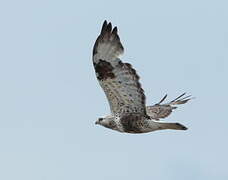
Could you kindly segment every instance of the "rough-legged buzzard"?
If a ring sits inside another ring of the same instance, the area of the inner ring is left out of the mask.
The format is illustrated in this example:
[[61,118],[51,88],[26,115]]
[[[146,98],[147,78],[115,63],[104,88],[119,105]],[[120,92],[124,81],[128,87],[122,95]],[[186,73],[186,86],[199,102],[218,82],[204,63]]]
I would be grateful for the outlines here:
[[185,93],[181,95],[169,103],[161,104],[165,99],[167,95],[162,98],[160,102],[152,106],[146,106],[146,104],[144,92],[139,81],[139,77],[136,72],[136,70],[132,68],[131,64],[122,62],[118,57],[125,52],[118,35],[117,27],[112,28],[112,24],[104,21],[101,32],[96,41],[93,50],[93,62],[97,78],[107,97],[111,110],[111,114],[103,118],[99,118],[95,123],[120,132],[133,133],[145,133],[157,130],[167,129],[182,130],[188,130],[185,126],[179,123],[170,123],[158,121],[162,118],[168,117],[174,108],[177,108],[173,105],[183,104],[190,100],[190,96],[185,96]]

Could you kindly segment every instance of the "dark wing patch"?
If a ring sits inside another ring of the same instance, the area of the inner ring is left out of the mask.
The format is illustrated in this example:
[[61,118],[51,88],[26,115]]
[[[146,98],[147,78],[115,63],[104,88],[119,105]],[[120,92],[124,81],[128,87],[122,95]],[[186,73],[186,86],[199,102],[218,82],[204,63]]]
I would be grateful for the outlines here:
[[113,68],[114,69],[112,65],[111,64],[111,63],[105,61],[101,59],[100,59],[98,63],[94,64],[95,71],[97,74],[98,81],[99,80],[104,80],[108,78],[112,78],[111,79],[115,78],[115,76],[113,72]]
[[147,116],[143,116],[140,114],[134,113],[130,113],[132,114],[126,114],[121,117],[120,121],[122,126],[124,130],[124,132],[133,133],[143,133],[144,131],[144,127],[145,129],[146,125],[145,119],[149,119],[149,117]]

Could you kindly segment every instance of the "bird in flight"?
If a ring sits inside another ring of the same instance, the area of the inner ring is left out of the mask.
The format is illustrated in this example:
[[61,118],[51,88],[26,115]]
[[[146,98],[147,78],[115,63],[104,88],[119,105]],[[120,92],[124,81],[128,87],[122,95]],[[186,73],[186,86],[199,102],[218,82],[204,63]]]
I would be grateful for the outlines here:
[[104,91],[109,103],[111,111],[111,114],[98,119],[95,123],[110,129],[125,133],[145,133],[158,130],[170,129],[177,130],[188,130],[185,126],[179,123],[162,122],[160,119],[169,116],[174,109],[177,108],[175,105],[183,104],[189,101],[192,98],[184,93],[175,99],[167,103],[161,104],[166,99],[167,95],[164,96],[159,103],[151,106],[146,106],[146,99],[143,90],[139,81],[139,77],[131,64],[122,62],[119,57],[123,54],[124,50],[119,37],[117,27],[112,28],[112,24],[104,21],[101,31],[93,47],[93,63],[98,81]]

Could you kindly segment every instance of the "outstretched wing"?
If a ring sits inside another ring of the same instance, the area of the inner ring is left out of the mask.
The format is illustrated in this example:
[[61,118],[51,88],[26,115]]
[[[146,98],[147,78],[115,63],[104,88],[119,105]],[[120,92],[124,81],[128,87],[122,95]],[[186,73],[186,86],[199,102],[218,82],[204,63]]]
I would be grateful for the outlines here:
[[117,30],[117,26],[112,29],[112,23],[107,24],[107,21],[104,21],[101,32],[96,41],[93,50],[93,62],[97,78],[100,84],[104,91],[109,102],[112,114],[116,115],[120,115],[124,113],[146,113],[145,102],[145,97],[144,92],[139,82],[139,77],[136,72],[129,63],[123,63],[119,58],[120,55],[123,54],[124,49],[120,41]]
[[173,105],[175,105],[184,104],[188,102],[191,98],[192,100],[191,96],[183,96],[187,93],[183,93],[183,94],[179,96],[175,99],[169,102],[170,103],[160,104],[166,99],[167,95],[166,95],[162,98],[160,102],[152,106],[148,106],[146,107],[146,111],[148,115],[149,116],[153,119],[159,120],[161,118],[165,118],[170,115],[174,108],[175,110],[177,107]]

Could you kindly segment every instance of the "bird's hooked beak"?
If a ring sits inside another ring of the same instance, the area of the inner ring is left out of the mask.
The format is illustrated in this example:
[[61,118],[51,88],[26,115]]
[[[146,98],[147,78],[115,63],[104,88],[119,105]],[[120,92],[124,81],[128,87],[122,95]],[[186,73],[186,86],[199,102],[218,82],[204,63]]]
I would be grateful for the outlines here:
[[104,118],[100,118],[94,123],[96,124],[100,124],[100,123],[103,119]]

